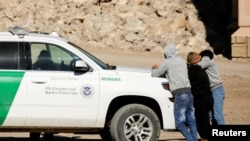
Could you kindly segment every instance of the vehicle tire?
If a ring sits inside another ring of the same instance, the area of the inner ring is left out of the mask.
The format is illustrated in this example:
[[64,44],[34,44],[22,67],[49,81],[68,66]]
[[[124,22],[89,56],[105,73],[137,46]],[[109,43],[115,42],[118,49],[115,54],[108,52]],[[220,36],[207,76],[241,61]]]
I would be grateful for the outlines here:
[[102,141],[112,141],[111,135],[110,134],[109,129],[105,128],[101,130],[100,135],[102,139]]
[[161,127],[160,129],[160,123],[158,118],[154,111],[148,107],[144,105],[138,104],[130,104],[125,106],[118,110],[111,121],[110,130],[111,136],[113,141],[158,141],[159,139]]
[[47,141],[53,141],[54,137],[54,134],[52,133],[44,133],[44,140]]
[[111,135],[109,129],[110,131],[110,129],[109,125],[107,125],[100,131],[100,135],[102,139],[102,141],[112,141]]
[[30,136],[29,134],[30,141],[39,141],[40,137],[40,133],[38,132],[30,132]]

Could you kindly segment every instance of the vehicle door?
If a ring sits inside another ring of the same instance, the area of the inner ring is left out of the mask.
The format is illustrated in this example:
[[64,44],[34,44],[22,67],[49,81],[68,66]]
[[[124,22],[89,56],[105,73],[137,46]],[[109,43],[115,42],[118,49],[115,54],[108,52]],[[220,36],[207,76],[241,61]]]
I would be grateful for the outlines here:
[[76,60],[83,60],[72,52],[64,48],[54,44],[36,43],[30,43],[31,49],[32,70],[27,71],[28,83],[28,105],[26,126],[47,126],[70,127],[94,127],[96,120],[98,111],[99,89],[99,74],[97,71],[79,72],[74,71],[74,64]]
[[22,42],[13,41],[9,42],[4,41],[6,42],[0,42],[0,125],[3,126],[23,126],[25,122],[26,116],[26,111],[27,97],[25,71],[26,67],[25,54],[27,48],[26,48]]

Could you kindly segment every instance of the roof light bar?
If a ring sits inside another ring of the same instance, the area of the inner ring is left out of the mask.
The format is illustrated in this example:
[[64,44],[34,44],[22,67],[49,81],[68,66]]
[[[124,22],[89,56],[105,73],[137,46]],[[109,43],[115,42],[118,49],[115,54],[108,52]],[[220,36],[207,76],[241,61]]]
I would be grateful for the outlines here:
[[26,30],[20,27],[16,26],[14,27],[10,27],[8,31],[15,35],[17,35],[21,38],[23,38],[26,34],[27,36],[29,32]]

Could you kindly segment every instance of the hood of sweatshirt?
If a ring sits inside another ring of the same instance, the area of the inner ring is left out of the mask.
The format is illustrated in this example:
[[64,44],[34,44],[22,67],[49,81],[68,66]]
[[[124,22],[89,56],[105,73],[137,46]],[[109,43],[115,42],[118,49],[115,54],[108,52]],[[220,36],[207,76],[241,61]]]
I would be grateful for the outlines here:
[[167,44],[164,48],[164,52],[166,57],[168,58],[176,56],[176,47],[174,43],[171,43]]

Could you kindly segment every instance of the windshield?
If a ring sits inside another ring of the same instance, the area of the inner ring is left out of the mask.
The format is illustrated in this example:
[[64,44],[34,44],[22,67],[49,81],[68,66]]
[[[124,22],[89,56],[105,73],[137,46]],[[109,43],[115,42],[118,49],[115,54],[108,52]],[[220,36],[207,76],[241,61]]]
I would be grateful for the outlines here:
[[92,60],[103,69],[115,69],[115,66],[110,66],[107,64],[106,64],[99,59],[94,56],[93,55],[89,53],[85,50],[71,42],[68,42],[68,43],[77,49],[88,57]]

